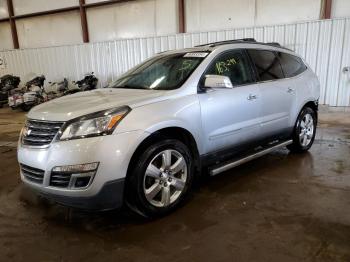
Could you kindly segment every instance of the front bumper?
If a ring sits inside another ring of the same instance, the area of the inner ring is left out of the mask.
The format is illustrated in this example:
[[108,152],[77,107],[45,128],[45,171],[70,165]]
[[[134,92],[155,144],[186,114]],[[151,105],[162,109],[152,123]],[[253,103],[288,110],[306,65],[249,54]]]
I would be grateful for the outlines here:
[[49,193],[44,193],[40,191],[37,193],[43,197],[54,201],[65,206],[87,210],[99,210],[99,211],[115,209],[120,207],[123,205],[124,185],[125,179],[120,179],[112,181],[106,182],[101,189],[96,195],[87,197],[71,197],[63,195],[57,195]]
[[[18,149],[18,159],[19,163],[43,171],[43,177],[42,182],[38,183],[28,180],[21,171],[21,178],[24,183],[40,194],[57,202],[66,205],[86,209],[105,209],[116,208],[121,205],[122,201],[124,182],[130,160],[137,147],[148,134],[140,130],[105,136],[56,142],[51,143],[49,147],[41,149],[23,145],[19,142]],[[50,185],[50,180],[52,169],[57,166],[76,165],[89,163],[100,162],[92,182],[87,188],[61,188]]]

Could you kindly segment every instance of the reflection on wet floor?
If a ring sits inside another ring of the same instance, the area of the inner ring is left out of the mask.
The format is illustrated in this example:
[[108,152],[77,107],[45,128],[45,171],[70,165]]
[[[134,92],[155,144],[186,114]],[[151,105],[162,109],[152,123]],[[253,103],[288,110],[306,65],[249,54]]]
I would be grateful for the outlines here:
[[[88,213],[55,205],[37,197],[20,183],[15,148],[0,145],[0,179],[0,258],[4,261],[192,261],[350,261],[350,125],[322,123],[318,131],[316,141],[310,152],[305,154],[290,154],[288,150],[283,149],[214,177],[205,177],[198,182],[187,204],[172,214],[159,220],[149,221],[139,218],[127,210],[122,210],[94,213]],[[17,141],[9,139],[20,127],[15,131],[8,127],[3,141]]]

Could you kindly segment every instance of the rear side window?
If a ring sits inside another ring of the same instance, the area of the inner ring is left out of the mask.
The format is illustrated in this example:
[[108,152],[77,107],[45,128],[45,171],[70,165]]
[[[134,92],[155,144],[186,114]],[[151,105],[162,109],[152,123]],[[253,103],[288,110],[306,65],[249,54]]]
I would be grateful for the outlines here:
[[291,55],[281,52],[279,52],[278,55],[279,58],[285,75],[288,78],[293,77],[298,75],[305,71],[307,68],[305,64],[303,62],[301,58]]
[[221,75],[229,77],[231,81],[233,86],[245,85],[253,82],[253,80],[250,68],[247,57],[241,50],[233,50],[224,53],[215,58],[212,64],[208,68],[205,75]]
[[284,76],[279,59],[277,57],[274,52],[265,50],[260,50],[248,49],[247,51],[251,58],[253,63],[255,66],[260,81],[266,81],[279,79],[283,79],[285,77]]

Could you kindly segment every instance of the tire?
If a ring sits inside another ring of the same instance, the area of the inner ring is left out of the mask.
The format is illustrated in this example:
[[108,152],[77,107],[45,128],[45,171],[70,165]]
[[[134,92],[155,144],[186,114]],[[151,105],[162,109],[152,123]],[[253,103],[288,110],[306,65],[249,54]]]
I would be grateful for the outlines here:
[[315,138],[317,125],[317,114],[314,109],[308,107],[304,107],[299,114],[299,115],[294,128],[292,140],[293,140],[293,143],[287,147],[291,152],[301,153],[305,152],[309,150],[313,144]]
[[23,111],[28,112],[32,107],[32,105],[23,104],[22,103],[21,108]]
[[149,146],[138,156],[133,166],[129,171],[126,187],[126,204],[135,212],[147,218],[154,218],[163,216],[173,211],[183,204],[188,196],[191,188],[194,176],[194,165],[192,156],[190,151],[186,145],[179,141],[174,139],[166,139]]

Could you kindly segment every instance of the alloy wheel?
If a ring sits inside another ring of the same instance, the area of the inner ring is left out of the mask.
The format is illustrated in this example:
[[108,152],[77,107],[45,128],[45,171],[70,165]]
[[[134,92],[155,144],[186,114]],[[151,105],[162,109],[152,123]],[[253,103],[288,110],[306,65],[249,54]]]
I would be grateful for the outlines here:
[[168,149],[157,154],[150,162],[147,168],[144,176],[143,187],[145,196],[148,202],[157,207],[167,207],[176,201],[180,196],[184,190],[188,176],[188,167],[184,156],[176,150]]
[[314,122],[313,118],[311,114],[308,113],[304,115],[304,116],[300,123],[300,129],[299,138],[300,144],[304,147],[308,146],[312,140],[313,139],[314,131]]

